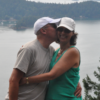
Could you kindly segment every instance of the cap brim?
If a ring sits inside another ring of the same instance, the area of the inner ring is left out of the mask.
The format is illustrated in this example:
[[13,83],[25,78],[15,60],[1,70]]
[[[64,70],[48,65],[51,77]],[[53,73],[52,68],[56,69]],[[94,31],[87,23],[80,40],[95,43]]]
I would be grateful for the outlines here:
[[72,31],[74,30],[70,27],[64,24],[59,25],[57,28],[62,27],[64,27],[70,30],[71,31]]
[[61,19],[62,18],[57,18],[59,19],[55,19],[50,22],[51,23],[55,23],[57,25],[60,23]]

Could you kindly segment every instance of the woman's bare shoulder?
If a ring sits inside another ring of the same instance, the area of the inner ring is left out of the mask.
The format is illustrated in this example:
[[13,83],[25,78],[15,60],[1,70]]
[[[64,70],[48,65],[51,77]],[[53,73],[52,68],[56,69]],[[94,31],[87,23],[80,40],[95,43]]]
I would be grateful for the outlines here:
[[73,47],[71,48],[69,48],[65,53],[66,57],[67,56],[69,55],[70,56],[73,55],[71,56],[79,55],[79,50],[77,48]]

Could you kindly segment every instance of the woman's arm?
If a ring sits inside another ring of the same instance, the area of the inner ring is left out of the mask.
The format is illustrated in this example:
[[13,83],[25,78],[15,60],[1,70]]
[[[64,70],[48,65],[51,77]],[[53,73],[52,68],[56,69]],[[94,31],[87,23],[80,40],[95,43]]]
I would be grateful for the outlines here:
[[58,77],[67,71],[71,68],[74,67],[78,67],[79,65],[79,53],[77,49],[75,48],[71,48],[66,51],[68,52],[65,52],[65,53],[61,58],[55,65],[50,72],[38,75],[29,77],[27,78],[29,79],[23,78],[20,84],[25,84],[26,82],[33,83],[39,83],[45,81],[52,80]]

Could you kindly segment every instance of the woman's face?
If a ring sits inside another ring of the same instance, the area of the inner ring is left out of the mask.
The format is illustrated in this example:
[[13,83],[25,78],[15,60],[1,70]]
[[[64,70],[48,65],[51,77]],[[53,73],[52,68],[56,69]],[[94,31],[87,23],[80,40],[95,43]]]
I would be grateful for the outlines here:
[[63,43],[67,42],[66,43],[70,42],[70,40],[73,35],[73,31],[71,31],[64,27],[59,27],[57,30],[57,35],[60,42],[60,43],[65,42]]

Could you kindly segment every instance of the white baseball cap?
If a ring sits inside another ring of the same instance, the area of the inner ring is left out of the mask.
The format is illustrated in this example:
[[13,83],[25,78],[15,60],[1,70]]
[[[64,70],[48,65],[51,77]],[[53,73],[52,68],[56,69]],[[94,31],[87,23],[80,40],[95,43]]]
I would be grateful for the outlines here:
[[34,32],[36,34],[38,33],[36,32],[44,26],[50,23],[56,23],[54,24],[58,25],[61,19],[62,18],[55,19],[48,17],[41,17],[43,18],[39,18],[34,24],[34,28],[33,26]]
[[64,27],[70,30],[70,31],[74,31],[75,29],[75,21],[72,19],[68,17],[63,17],[61,20],[60,24],[58,25],[58,29],[60,27]]

